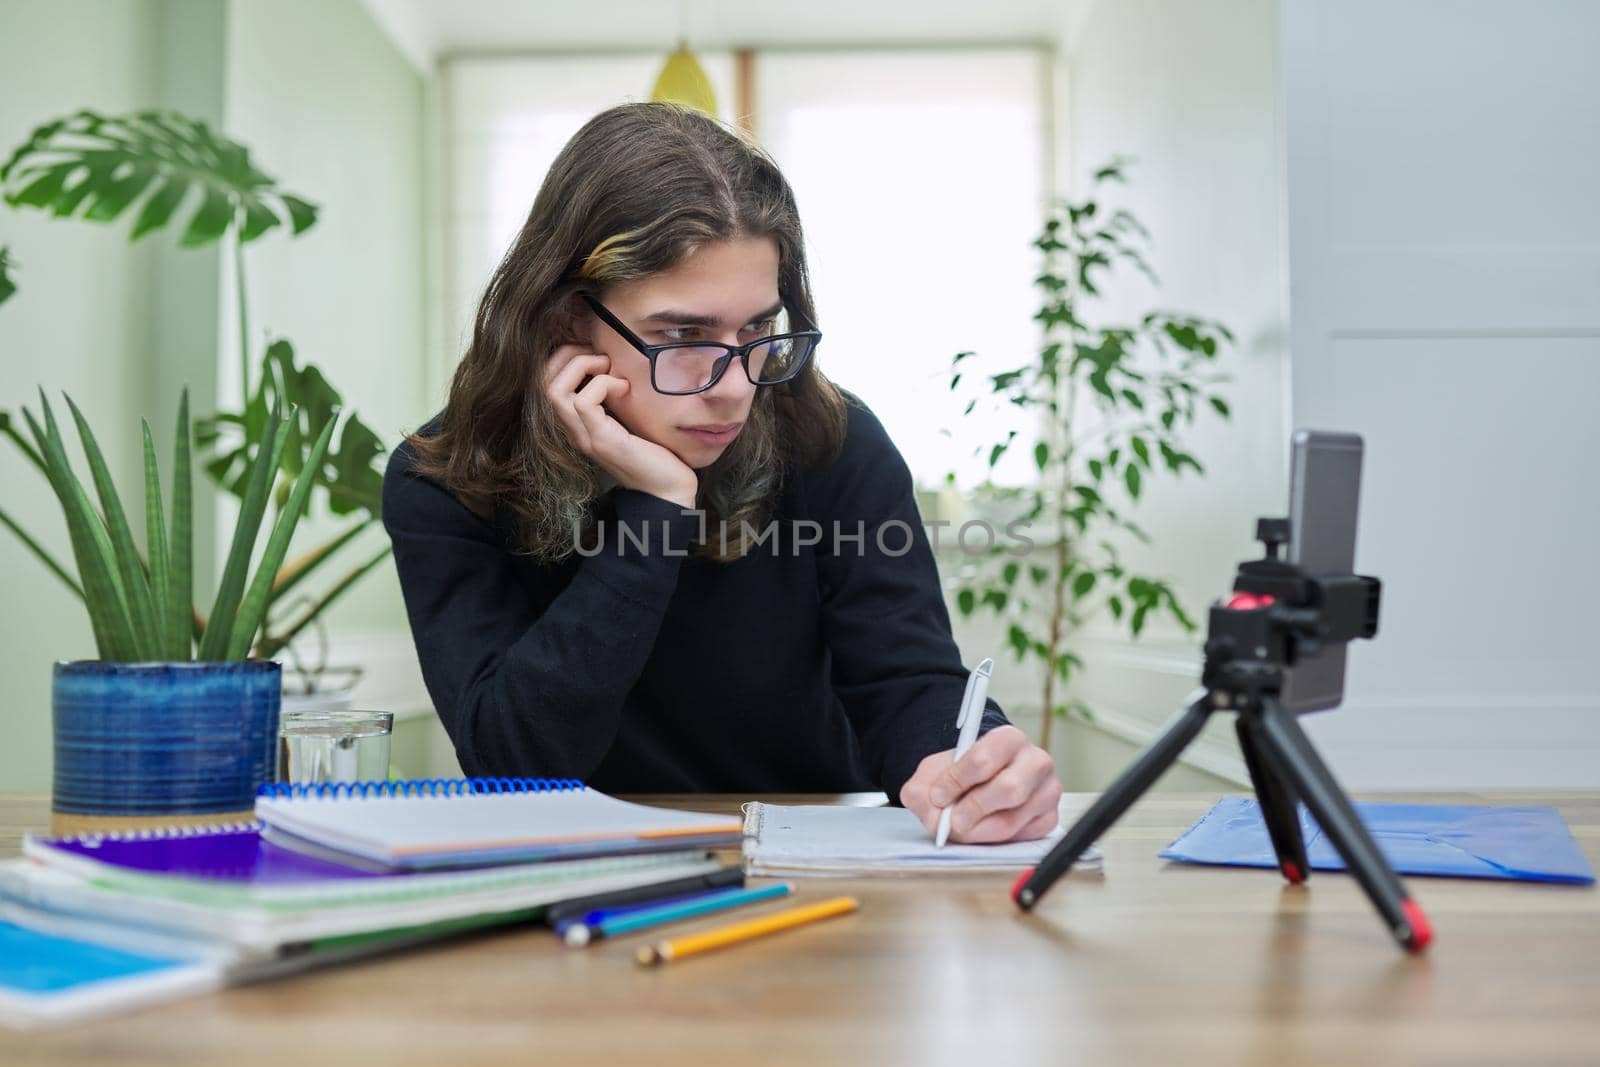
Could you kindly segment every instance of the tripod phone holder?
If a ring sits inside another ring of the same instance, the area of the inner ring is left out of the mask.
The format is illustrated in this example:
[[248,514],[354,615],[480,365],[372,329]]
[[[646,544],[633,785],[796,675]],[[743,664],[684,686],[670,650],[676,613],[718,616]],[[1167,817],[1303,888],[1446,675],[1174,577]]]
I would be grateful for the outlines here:
[[1024,873],[1011,892],[1018,906],[1028,911],[1195,740],[1214,711],[1235,711],[1238,740],[1282,873],[1292,884],[1304,883],[1310,874],[1296,806],[1303,800],[1400,944],[1417,953],[1431,940],[1431,926],[1376,845],[1349,800],[1282,698],[1288,669],[1329,647],[1376,635],[1381,587],[1377,578],[1348,574],[1314,577],[1278,556],[1289,537],[1288,519],[1260,519],[1256,537],[1266,545],[1266,558],[1239,564],[1232,597],[1210,607],[1202,683],[1173,723],[1116,779],[1035,868]]

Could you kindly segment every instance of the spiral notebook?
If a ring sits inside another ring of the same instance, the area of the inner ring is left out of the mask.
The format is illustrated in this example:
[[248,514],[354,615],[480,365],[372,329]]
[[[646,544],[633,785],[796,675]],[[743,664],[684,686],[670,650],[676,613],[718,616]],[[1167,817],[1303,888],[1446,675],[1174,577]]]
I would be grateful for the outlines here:
[[[1013,872],[1038,863],[1062,835],[1062,826],[1041,840],[987,845],[953,844],[937,849],[929,832],[911,811],[895,807],[795,806],[752,803],[745,805],[744,856],[748,874],[842,876]],[[1100,870],[1103,860],[1098,848],[1090,847],[1073,869]]]
[[741,819],[623,802],[569,779],[477,778],[469,779],[264,786],[258,795],[255,814],[267,826],[267,838],[295,849],[308,845],[402,870],[413,870],[567,859],[690,849],[738,848],[741,838]]
[[[181,828],[62,838],[24,837],[23,854],[49,867],[122,892],[222,908],[256,907],[283,912],[313,908],[368,906],[387,899],[480,891],[491,887],[556,882],[622,869],[617,862],[582,861],[536,869],[515,865],[430,871],[394,871],[347,864],[331,852],[315,855],[268,840],[255,823],[221,827]],[[704,860],[705,851],[690,849],[656,854],[666,862],[696,862]]]

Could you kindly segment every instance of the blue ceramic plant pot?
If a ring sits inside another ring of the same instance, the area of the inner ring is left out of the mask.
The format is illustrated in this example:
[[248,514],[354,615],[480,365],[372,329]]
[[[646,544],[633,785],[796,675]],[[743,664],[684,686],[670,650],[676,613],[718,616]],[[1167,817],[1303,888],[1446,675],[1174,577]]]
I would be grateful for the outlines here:
[[245,811],[253,807],[256,788],[274,779],[281,692],[281,665],[268,661],[126,664],[82,661],[55,664],[53,683],[54,763],[53,810],[60,814],[91,816],[187,815]]

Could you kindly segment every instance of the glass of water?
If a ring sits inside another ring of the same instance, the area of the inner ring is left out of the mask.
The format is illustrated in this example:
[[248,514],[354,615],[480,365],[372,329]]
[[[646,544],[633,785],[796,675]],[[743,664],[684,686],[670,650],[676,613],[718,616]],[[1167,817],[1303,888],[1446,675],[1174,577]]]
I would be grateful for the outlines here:
[[391,712],[340,710],[322,711],[284,712],[281,717],[277,772],[279,782],[325,782],[382,781],[388,778],[393,718]]

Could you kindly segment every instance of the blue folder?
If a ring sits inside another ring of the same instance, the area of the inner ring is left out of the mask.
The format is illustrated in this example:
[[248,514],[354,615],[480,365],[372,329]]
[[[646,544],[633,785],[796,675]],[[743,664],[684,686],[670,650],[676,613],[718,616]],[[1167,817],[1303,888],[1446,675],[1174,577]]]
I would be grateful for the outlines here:
[[[1594,884],[1596,875],[1557,810],[1547,807],[1504,807],[1356,802],[1356,810],[1394,869],[1401,874],[1520,880],[1573,884]],[[1198,822],[1159,854],[1162,858],[1204,864],[1276,868],[1278,863],[1256,799],[1224,797]],[[1344,870],[1345,863],[1302,804],[1298,811],[1309,863],[1314,870]]]

